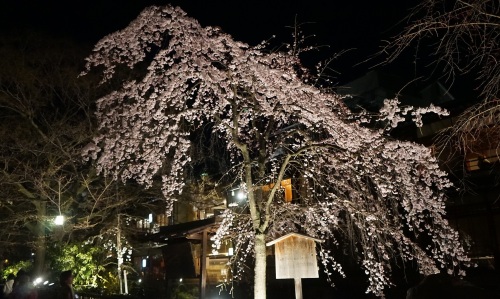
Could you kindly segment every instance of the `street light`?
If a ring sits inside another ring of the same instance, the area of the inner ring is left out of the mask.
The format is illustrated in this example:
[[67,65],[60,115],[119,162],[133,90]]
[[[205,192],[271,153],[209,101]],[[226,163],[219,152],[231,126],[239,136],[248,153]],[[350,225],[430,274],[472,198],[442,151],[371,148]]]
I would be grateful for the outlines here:
[[246,199],[247,199],[247,193],[246,193],[244,188],[240,186],[230,190],[230,202],[228,205],[228,207],[236,207]]
[[242,200],[247,198],[247,196],[243,191],[239,191],[237,194],[237,198],[238,200]]
[[63,215],[59,215],[55,217],[54,222],[55,225],[62,225],[64,224],[64,220],[65,220]]

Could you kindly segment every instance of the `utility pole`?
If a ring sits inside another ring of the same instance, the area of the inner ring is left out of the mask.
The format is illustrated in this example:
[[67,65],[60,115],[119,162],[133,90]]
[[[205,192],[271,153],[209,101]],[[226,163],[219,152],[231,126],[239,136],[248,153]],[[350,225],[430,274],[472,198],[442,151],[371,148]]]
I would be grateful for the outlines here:
[[117,265],[119,284],[119,293],[123,295],[123,283],[121,274],[121,270],[123,262],[122,250],[121,241],[121,237],[120,214],[118,214],[117,219],[117,241],[116,245],[117,257]]

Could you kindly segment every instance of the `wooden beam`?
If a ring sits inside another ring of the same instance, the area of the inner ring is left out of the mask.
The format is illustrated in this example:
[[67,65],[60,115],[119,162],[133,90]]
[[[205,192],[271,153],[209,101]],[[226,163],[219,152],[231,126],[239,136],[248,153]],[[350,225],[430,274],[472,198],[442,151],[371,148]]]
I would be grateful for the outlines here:
[[202,246],[201,250],[200,269],[200,299],[205,299],[206,297],[206,289],[207,269],[207,264],[208,236],[207,229],[204,229],[202,235]]

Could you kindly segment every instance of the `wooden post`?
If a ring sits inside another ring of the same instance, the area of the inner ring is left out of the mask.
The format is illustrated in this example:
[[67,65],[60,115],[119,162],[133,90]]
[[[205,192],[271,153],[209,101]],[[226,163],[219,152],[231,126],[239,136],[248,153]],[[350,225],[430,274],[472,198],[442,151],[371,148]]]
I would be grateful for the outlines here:
[[297,299],[301,299],[303,298],[302,293],[302,291],[301,278],[294,278],[295,290],[295,298]]
[[127,274],[127,270],[123,270],[124,280],[124,293],[127,294],[128,294],[128,287]]
[[203,230],[202,241],[201,255],[200,266],[200,299],[205,299],[206,297],[206,281],[207,277],[206,277],[207,270],[206,272],[207,264],[207,250],[208,242],[207,229]]

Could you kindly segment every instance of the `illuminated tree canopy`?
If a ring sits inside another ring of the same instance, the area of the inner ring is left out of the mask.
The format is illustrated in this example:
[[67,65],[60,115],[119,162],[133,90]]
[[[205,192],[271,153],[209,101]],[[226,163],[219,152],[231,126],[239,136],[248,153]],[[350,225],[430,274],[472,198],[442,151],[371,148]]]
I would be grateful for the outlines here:
[[[99,171],[124,181],[134,179],[148,187],[161,175],[165,199],[170,206],[179,198],[184,186],[184,175],[191,162],[192,134],[201,128],[210,128],[210,137],[225,143],[231,166],[224,174],[246,192],[249,213],[227,209],[215,239],[217,243],[228,236],[236,239],[235,257],[231,261],[238,265],[248,256],[255,257],[254,278],[254,298],[265,298],[265,241],[292,231],[299,231],[320,239],[330,239],[336,245],[340,239],[348,239],[357,249],[361,265],[368,277],[368,291],[382,297],[386,287],[390,286],[391,258],[396,256],[405,261],[415,261],[421,273],[430,274],[445,268],[450,272],[462,273],[462,262],[469,262],[458,239],[458,233],[452,229],[444,218],[444,190],[451,185],[430,150],[415,143],[389,139],[385,130],[376,130],[365,127],[347,110],[340,97],[313,84],[312,76],[302,66],[296,49],[293,45],[280,52],[267,52],[264,44],[253,47],[234,40],[218,28],[202,26],[177,7],[148,7],[126,28],[105,37],[97,43],[87,62],[87,71],[101,70],[105,80],[120,77],[125,65],[141,75],[124,82],[120,88],[101,98],[96,105],[100,132],[85,149],[84,156],[97,160]],[[320,248],[320,257],[329,276],[331,268],[343,275],[342,268],[328,248]],[[284,203],[284,192],[279,182],[289,178],[294,179],[294,200],[290,203]],[[396,107],[387,102],[384,114],[387,120],[396,121]],[[425,236],[428,241],[423,248],[418,240]]]

